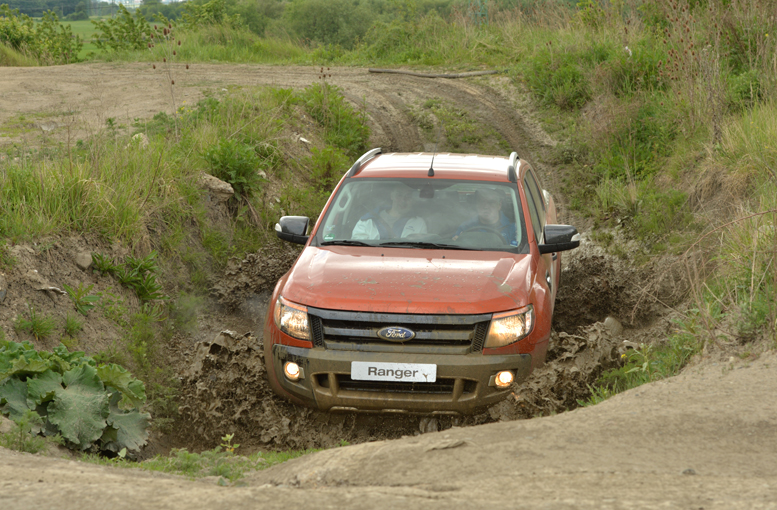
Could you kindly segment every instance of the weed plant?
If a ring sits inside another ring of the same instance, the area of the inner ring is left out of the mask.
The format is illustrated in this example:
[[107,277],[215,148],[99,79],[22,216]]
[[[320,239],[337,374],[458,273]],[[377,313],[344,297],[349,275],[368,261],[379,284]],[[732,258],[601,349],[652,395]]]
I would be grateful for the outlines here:
[[6,448],[28,453],[36,454],[45,449],[47,443],[45,438],[39,436],[37,432],[40,430],[44,423],[40,415],[34,411],[27,409],[15,423],[10,431],[0,435],[0,445]]
[[[71,338],[75,338],[82,329],[83,327],[83,322],[76,317],[73,316],[68,313],[66,316],[65,325],[65,334]],[[67,345],[64,341],[63,343],[70,349],[76,346],[74,345]]]
[[594,405],[614,395],[647,383],[677,375],[684,366],[688,363],[692,356],[700,352],[703,344],[699,339],[696,329],[697,323],[693,316],[679,325],[678,331],[663,344],[640,345],[638,349],[631,349],[621,357],[621,366],[606,372],[600,377],[594,385],[590,386],[591,396],[586,400],[579,400],[578,404],[582,406]]
[[74,288],[66,284],[63,286],[68,296],[73,302],[77,311],[85,317],[89,311],[96,307],[100,299],[99,295],[90,294],[94,286],[95,285],[84,286],[83,282],[79,282],[78,287]]
[[28,303],[28,318],[21,315],[17,316],[14,327],[17,331],[25,332],[32,335],[36,340],[40,340],[48,338],[56,328],[56,323],[52,317],[45,315],[41,315],[36,311],[34,306]]

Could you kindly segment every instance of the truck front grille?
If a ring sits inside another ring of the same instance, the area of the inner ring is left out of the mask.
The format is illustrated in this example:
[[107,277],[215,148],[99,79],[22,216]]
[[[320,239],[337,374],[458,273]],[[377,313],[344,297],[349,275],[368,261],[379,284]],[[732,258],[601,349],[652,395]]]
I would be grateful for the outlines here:
[[[478,352],[482,350],[492,314],[468,315],[425,315],[349,312],[320,309],[309,307],[308,311],[314,346],[330,349],[367,350],[393,350],[400,348],[406,352],[455,352],[465,354],[469,352]],[[402,327],[415,331],[415,338],[401,343],[391,342],[379,337],[377,332],[385,327]]]

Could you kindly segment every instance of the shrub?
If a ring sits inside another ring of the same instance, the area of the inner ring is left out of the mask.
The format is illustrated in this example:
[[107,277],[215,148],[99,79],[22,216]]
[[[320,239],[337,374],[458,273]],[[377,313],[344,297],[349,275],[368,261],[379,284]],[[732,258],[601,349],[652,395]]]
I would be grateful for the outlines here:
[[69,25],[61,25],[57,16],[54,12],[48,11],[44,13],[40,22],[36,24],[28,15],[20,14],[18,9],[11,10],[7,4],[1,4],[0,9],[0,45],[4,44],[15,50],[32,55],[42,64],[60,64],[74,62],[78,60],[77,56],[82,47],[83,43],[80,37],[73,35]]
[[93,20],[92,23],[96,29],[93,39],[95,46],[102,50],[124,51],[129,50],[141,50],[147,48],[151,39],[151,28],[139,9],[135,11],[135,17],[120,3],[119,10],[115,18],[111,18],[104,20]]
[[139,412],[146,399],[144,384],[123,368],[114,364],[97,366],[94,360],[80,352],[70,352],[61,344],[52,352],[35,350],[31,344],[0,340],[0,411],[18,423],[39,423],[29,428],[31,432],[51,436],[59,434],[69,448],[81,450],[90,449],[115,452],[123,450],[137,451],[146,443],[150,414]]
[[371,23],[371,14],[357,3],[346,0],[299,0],[289,4],[284,15],[287,25],[300,37],[322,44],[340,45],[345,48],[352,48],[357,40],[364,36]]
[[218,143],[205,151],[204,158],[209,166],[210,174],[232,185],[237,199],[249,198],[260,189],[261,184],[267,181],[257,173],[261,165],[261,160],[254,147],[236,140],[228,139],[220,139]]

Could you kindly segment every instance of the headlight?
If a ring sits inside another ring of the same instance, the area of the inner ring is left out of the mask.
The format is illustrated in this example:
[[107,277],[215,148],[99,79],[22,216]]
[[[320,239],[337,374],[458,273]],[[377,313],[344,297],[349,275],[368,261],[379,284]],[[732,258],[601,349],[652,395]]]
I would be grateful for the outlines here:
[[492,318],[488,334],[485,343],[485,348],[493,348],[502,347],[518,341],[527,336],[532,330],[534,322],[534,313],[532,304],[517,310],[495,314]]
[[295,338],[303,340],[310,340],[310,331],[307,312],[307,308],[301,305],[293,304],[282,298],[278,298],[273,311],[275,324],[281,331]]

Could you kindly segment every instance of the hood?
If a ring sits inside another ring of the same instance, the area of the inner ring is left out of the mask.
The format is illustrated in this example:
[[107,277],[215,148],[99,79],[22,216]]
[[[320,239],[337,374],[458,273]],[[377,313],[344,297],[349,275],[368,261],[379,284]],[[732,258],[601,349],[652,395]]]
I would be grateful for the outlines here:
[[528,292],[531,287],[530,255],[499,252],[358,247],[307,247],[300,256],[280,293],[288,300],[311,307],[340,310],[416,314],[471,314],[490,313],[515,309],[528,303]]

